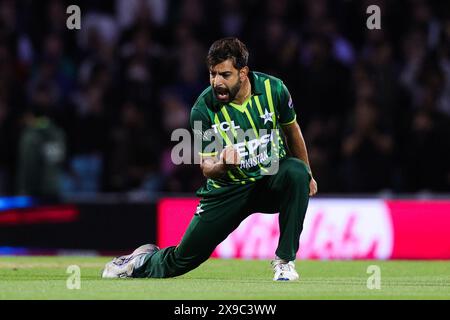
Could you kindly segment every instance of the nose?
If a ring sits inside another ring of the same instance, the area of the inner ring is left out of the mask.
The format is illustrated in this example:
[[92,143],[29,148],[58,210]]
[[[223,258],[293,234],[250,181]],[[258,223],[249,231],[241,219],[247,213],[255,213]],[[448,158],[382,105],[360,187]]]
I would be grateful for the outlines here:
[[220,75],[216,74],[217,75],[212,75],[211,78],[212,85],[215,87],[219,87],[224,86],[223,79]]
[[212,77],[213,86],[215,87],[217,86],[219,82],[218,80],[218,76],[216,75]]
[[214,80],[214,86],[217,87],[223,87],[224,85],[222,80],[220,76],[219,77],[215,77]]

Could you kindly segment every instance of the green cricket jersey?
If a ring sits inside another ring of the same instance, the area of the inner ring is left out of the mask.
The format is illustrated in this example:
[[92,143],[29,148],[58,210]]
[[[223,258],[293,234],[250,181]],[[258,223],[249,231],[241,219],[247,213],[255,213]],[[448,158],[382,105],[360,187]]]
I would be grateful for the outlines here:
[[232,144],[241,156],[241,164],[232,169],[221,179],[209,179],[203,188],[204,192],[232,185],[241,185],[253,182],[263,177],[276,167],[279,160],[286,156],[286,151],[281,134],[281,125],[291,124],[296,121],[296,115],[289,91],[280,79],[258,72],[250,72],[249,77],[252,89],[252,94],[241,106],[231,102],[224,105],[216,99],[211,86],[204,90],[195,103],[191,111],[190,123],[197,143],[197,151],[202,156],[218,156],[222,148]]

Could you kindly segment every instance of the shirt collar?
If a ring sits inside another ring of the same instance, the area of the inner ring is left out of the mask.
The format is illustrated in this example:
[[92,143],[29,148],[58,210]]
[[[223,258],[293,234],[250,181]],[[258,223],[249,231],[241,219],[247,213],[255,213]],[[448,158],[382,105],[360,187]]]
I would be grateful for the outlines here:
[[252,92],[253,95],[261,95],[263,91],[262,90],[259,79],[258,80],[259,76],[255,73],[253,72],[249,72],[249,77],[248,75],[251,84]]

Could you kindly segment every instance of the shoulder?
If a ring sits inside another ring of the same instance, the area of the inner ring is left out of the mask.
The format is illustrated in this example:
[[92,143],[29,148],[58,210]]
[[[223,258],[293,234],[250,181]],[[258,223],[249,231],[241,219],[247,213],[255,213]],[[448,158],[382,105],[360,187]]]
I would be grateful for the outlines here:
[[205,112],[207,112],[206,108],[207,109],[213,109],[215,103],[214,98],[213,91],[212,93],[212,88],[209,86],[201,93],[195,102],[192,108],[192,110],[197,110]]
[[253,75],[253,81],[257,91],[261,92],[265,92],[269,88],[272,93],[277,95],[283,92],[284,87],[285,87],[283,82],[281,79],[271,75],[265,73],[253,71],[252,73]]
[[255,82],[264,84],[268,79],[271,84],[273,84],[278,85],[283,83],[283,81],[281,79],[271,75],[265,73],[254,71],[253,71]]
[[195,120],[200,118],[203,119],[207,119],[209,118],[208,114],[209,114],[208,110],[213,110],[214,106],[214,99],[211,87],[208,87],[201,93],[195,102],[191,110],[191,119]]

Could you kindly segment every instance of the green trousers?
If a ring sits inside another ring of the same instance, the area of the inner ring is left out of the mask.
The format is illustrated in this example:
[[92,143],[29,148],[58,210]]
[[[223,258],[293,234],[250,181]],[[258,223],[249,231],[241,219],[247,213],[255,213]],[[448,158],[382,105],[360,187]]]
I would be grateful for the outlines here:
[[192,270],[208,259],[216,247],[247,217],[255,212],[268,213],[279,213],[279,220],[280,234],[278,246],[275,253],[279,258],[289,261],[295,260],[296,254],[299,248],[299,241],[309,200],[309,186],[310,176],[305,163],[295,158],[289,157],[280,161],[278,174],[267,176],[250,184],[233,186],[224,192],[220,189],[215,193],[208,193],[201,199],[198,212],[193,217],[179,245],[165,248],[143,258],[133,273],[133,277],[140,277],[163,278],[179,276]]

